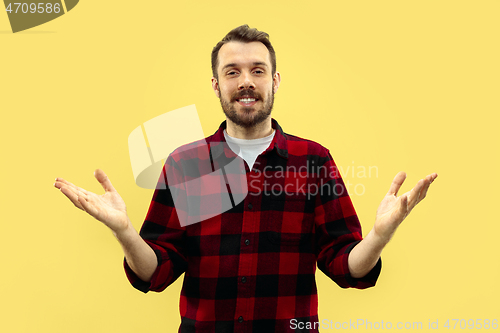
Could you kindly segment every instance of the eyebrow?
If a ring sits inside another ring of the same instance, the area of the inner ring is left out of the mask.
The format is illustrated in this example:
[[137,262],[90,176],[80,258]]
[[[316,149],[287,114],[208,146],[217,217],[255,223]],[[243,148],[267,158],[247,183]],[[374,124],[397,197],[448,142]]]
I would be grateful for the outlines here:
[[[234,63],[231,63],[227,64],[221,69],[222,71],[229,67],[237,67],[238,64]],[[264,62],[253,62],[252,65],[255,66],[261,66],[268,67],[266,63]]]

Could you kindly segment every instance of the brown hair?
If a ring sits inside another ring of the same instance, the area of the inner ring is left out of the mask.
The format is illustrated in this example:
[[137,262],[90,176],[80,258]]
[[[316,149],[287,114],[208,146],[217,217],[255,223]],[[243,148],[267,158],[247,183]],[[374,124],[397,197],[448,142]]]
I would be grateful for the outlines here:
[[215,78],[218,78],[217,68],[218,66],[218,54],[221,47],[225,44],[232,41],[244,42],[245,43],[255,42],[255,41],[263,43],[267,48],[270,54],[270,58],[272,67],[272,74],[274,75],[276,72],[276,57],[274,49],[272,46],[267,33],[260,31],[255,28],[249,28],[249,26],[245,24],[236,28],[232,30],[213,48],[211,56],[212,71]]

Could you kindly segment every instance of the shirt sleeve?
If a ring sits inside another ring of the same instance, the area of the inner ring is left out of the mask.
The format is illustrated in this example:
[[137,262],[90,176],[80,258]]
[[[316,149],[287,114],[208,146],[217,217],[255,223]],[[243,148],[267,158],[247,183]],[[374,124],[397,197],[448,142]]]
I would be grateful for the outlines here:
[[175,161],[169,156],[164,166],[156,188],[144,223],[140,231],[140,235],[155,252],[158,262],[158,266],[154,273],[150,282],[146,282],[140,279],[132,270],[124,258],[124,268],[128,279],[133,287],[145,293],[150,290],[158,292],[162,291],[176,280],[187,268],[187,260],[185,254],[185,227],[181,227],[174,203],[182,197],[183,190],[182,174]]
[[315,213],[317,264],[320,270],[343,288],[352,287],[362,289],[374,286],[381,270],[381,258],[367,275],[361,278],[353,278],[350,274],[348,266],[348,257],[350,252],[358,242],[362,241],[362,233],[359,221],[344,183],[329,151],[325,149],[324,156],[319,164],[317,185],[319,190],[316,198]]

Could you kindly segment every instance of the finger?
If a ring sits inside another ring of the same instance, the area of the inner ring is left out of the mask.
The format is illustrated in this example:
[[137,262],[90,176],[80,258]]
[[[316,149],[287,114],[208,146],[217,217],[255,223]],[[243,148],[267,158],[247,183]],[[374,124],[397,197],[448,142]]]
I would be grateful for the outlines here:
[[59,188],[61,188],[63,186],[71,187],[76,189],[78,187],[68,181],[62,178],[59,178],[59,177],[54,180],[56,181],[54,185]]
[[401,186],[406,178],[406,173],[404,172],[399,172],[395,177],[392,182],[392,183],[388,192],[388,195],[393,195],[397,196],[397,194]]
[[96,169],[94,173],[95,178],[97,179],[102,186],[106,192],[111,192],[116,191],[112,185],[109,179],[105,173],[100,169]]
[[[78,196],[82,196],[86,198],[91,192],[86,191],[78,187],[74,186],[64,185],[60,184],[60,189],[65,188],[66,191],[70,191],[74,193],[74,195]],[[56,186],[57,188],[57,185]]]
[[414,188],[410,191],[408,203],[409,208],[410,212],[413,208],[421,199],[419,199],[421,195],[422,191],[426,185],[426,181],[421,179],[417,183]]
[[74,190],[69,188],[69,187],[64,186],[60,188],[60,190],[76,207],[82,210],[84,210],[83,206],[81,204],[78,199],[78,195]]
[[431,184],[438,176],[438,174],[436,173],[434,173],[430,175],[431,177]]
[[85,189],[81,188],[62,178],[58,178],[60,177],[56,178],[56,183],[55,181],[54,186],[57,188],[61,188],[62,186],[66,186],[71,188],[77,191],[87,194],[87,192]]
[[431,183],[432,183],[433,179],[432,175],[430,175],[426,177],[425,182],[424,188],[422,190],[420,195],[419,200],[417,203],[423,200],[426,196],[426,195]]

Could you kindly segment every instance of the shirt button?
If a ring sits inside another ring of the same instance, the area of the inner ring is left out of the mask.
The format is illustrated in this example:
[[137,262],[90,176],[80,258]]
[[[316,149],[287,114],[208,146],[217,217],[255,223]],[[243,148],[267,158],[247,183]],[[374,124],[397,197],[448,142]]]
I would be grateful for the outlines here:
[[238,319],[238,322],[241,323],[243,322],[243,318],[241,315]]
[[254,208],[253,207],[253,206],[250,202],[248,205],[249,210],[250,209]]
[[246,277],[242,277],[241,280],[242,283],[245,283],[246,281]]
[[258,170],[257,169],[253,169],[254,174],[255,173],[258,173]]
[[249,245],[250,243],[249,239],[246,239],[245,241],[245,245]]

